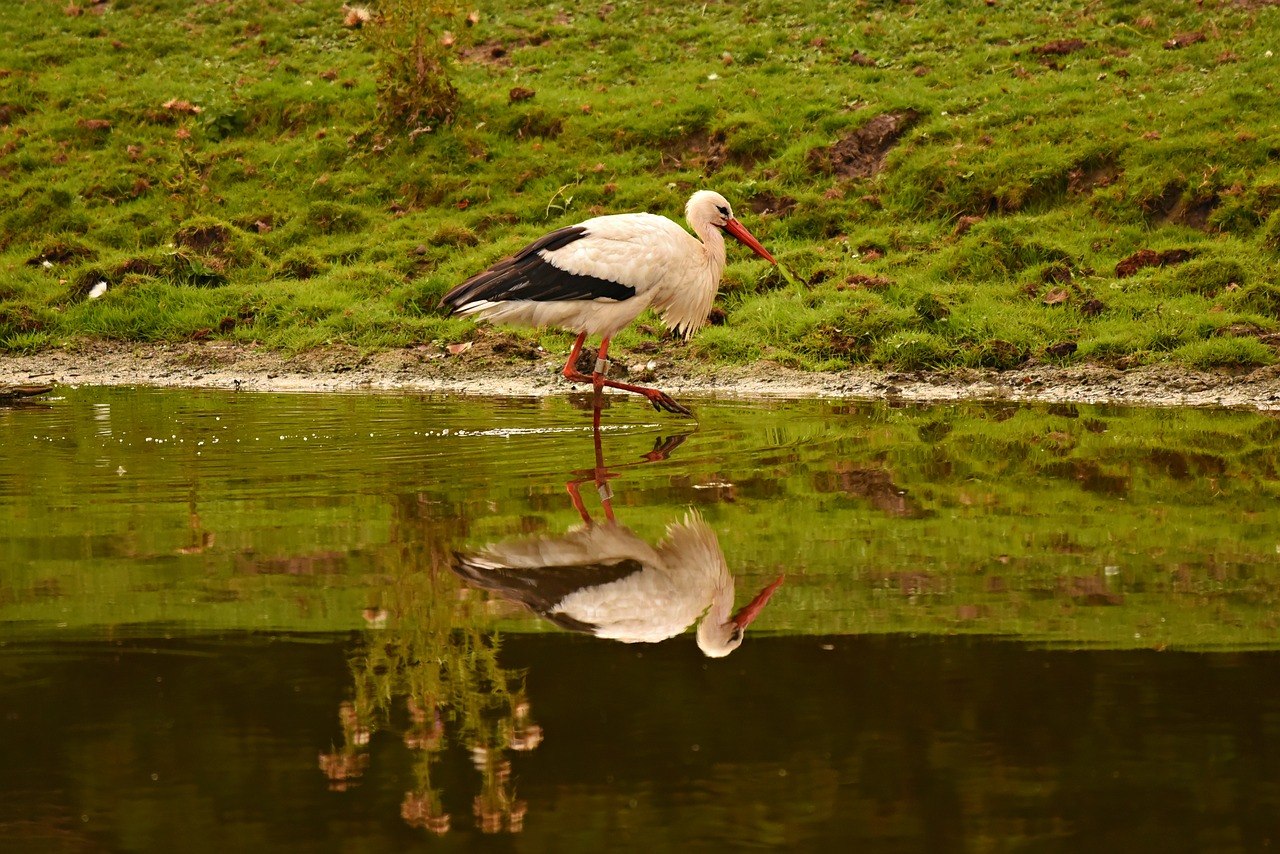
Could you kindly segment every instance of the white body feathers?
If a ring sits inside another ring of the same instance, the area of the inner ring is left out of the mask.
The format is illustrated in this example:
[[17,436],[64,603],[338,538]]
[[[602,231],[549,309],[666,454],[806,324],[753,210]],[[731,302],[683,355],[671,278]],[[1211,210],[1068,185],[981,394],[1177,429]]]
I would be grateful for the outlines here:
[[568,274],[587,277],[633,289],[635,294],[620,299],[603,296],[579,299],[504,298],[478,299],[456,305],[455,312],[497,322],[539,327],[548,326],[609,338],[649,307],[660,313],[664,324],[688,337],[706,322],[726,263],[724,237],[713,221],[721,207],[728,211],[727,202],[717,194],[702,190],[691,198],[686,211],[700,241],[669,218],[647,213],[608,215],[586,220],[577,226],[585,231],[581,237],[556,248],[538,250],[537,255],[544,263]]

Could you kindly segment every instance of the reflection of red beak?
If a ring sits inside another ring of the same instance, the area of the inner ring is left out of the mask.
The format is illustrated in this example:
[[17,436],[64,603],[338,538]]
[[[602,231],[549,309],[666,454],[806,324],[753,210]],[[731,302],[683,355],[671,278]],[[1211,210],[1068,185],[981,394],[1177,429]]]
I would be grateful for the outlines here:
[[730,218],[725,223],[724,230],[751,249],[757,254],[771,263],[777,264],[776,260],[740,222],[734,218]]
[[739,629],[743,630],[758,617],[771,597],[784,580],[785,574],[767,586],[750,602],[731,617],[731,622],[737,625]]

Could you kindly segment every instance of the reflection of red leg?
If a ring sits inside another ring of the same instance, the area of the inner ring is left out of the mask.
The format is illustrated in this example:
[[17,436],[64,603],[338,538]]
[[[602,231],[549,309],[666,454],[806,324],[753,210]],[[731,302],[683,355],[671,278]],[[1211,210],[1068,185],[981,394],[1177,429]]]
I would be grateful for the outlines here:
[[593,420],[593,435],[596,469],[598,471],[604,468],[601,430],[602,392],[598,387],[594,395]]
[[579,489],[579,481],[571,480],[566,483],[566,488],[571,498],[572,503],[574,507],[579,513],[584,522],[590,524],[591,521],[590,516],[582,500]]
[[646,454],[641,455],[641,459],[653,462],[666,460],[672,452],[682,444],[688,438],[689,434],[679,434],[663,439],[660,436],[653,450]]
[[593,434],[595,457],[595,482],[606,518],[610,522],[616,522],[612,505],[612,490],[607,481],[615,476],[607,471],[604,463],[601,432],[601,422],[602,394],[600,386],[596,384],[595,395],[595,405],[593,411]]
[[604,464],[601,430],[602,393],[598,388],[595,392],[595,404],[593,408],[593,436],[595,459],[594,469],[574,472],[585,476],[567,481],[566,487],[574,507],[584,522],[591,525],[592,521],[580,493],[580,485],[588,480],[594,481],[607,521],[616,522],[612,505],[612,492],[608,482],[617,475],[608,471]]
[[692,412],[665,393],[657,389],[645,387],[608,380],[604,373],[610,339],[606,337],[602,339],[595,370],[589,377],[576,369],[575,365],[585,338],[585,333],[581,333],[576,341],[562,374],[572,382],[590,382],[597,391],[607,387],[642,395],[657,409],[692,417]]

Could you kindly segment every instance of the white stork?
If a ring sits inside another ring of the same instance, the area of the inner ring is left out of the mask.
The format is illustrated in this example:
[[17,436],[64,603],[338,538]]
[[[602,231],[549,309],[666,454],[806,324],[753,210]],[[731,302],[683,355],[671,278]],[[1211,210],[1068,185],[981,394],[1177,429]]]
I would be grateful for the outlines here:
[[616,521],[578,526],[562,536],[518,539],[491,545],[479,552],[455,555],[453,570],[470,585],[493,592],[525,606],[560,627],[627,643],[655,643],[678,635],[700,618],[696,642],[706,656],[718,658],[727,655],[741,645],[745,629],[757,618],[784,578],[779,577],[736,613],[731,613],[736,589],[714,531],[696,511],[689,511],[684,520],[668,526],[665,539],[654,548]]
[[[693,194],[686,205],[686,217],[698,240],[667,217],[644,213],[601,216],[550,233],[450,290],[441,301],[454,312],[493,321],[538,327],[555,326],[579,333],[562,373],[570,382],[592,382],[597,392],[606,386],[644,395],[658,409],[691,416],[691,412],[662,391],[605,379],[610,338],[648,307],[660,312],[664,323],[687,339],[706,321],[726,263],[724,230],[772,264],[778,262],[734,216],[727,200],[718,193],[703,190]],[[598,357],[591,376],[578,372],[576,363],[587,335],[601,335]]]

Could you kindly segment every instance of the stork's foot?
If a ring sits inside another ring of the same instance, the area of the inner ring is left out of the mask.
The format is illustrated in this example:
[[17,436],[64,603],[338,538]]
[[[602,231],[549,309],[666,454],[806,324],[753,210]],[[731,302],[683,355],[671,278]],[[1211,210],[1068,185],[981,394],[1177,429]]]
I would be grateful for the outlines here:
[[693,412],[689,409],[675,400],[664,392],[657,389],[646,388],[638,391],[649,400],[656,410],[665,411],[690,417],[694,417]]
[[561,374],[569,381],[575,383],[591,383],[597,392],[610,388],[642,395],[646,397],[656,410],[665,411],[693,418],[693,412],[660,390],[628,384],[606,379],[602,374],[587,375],[567,367]]

